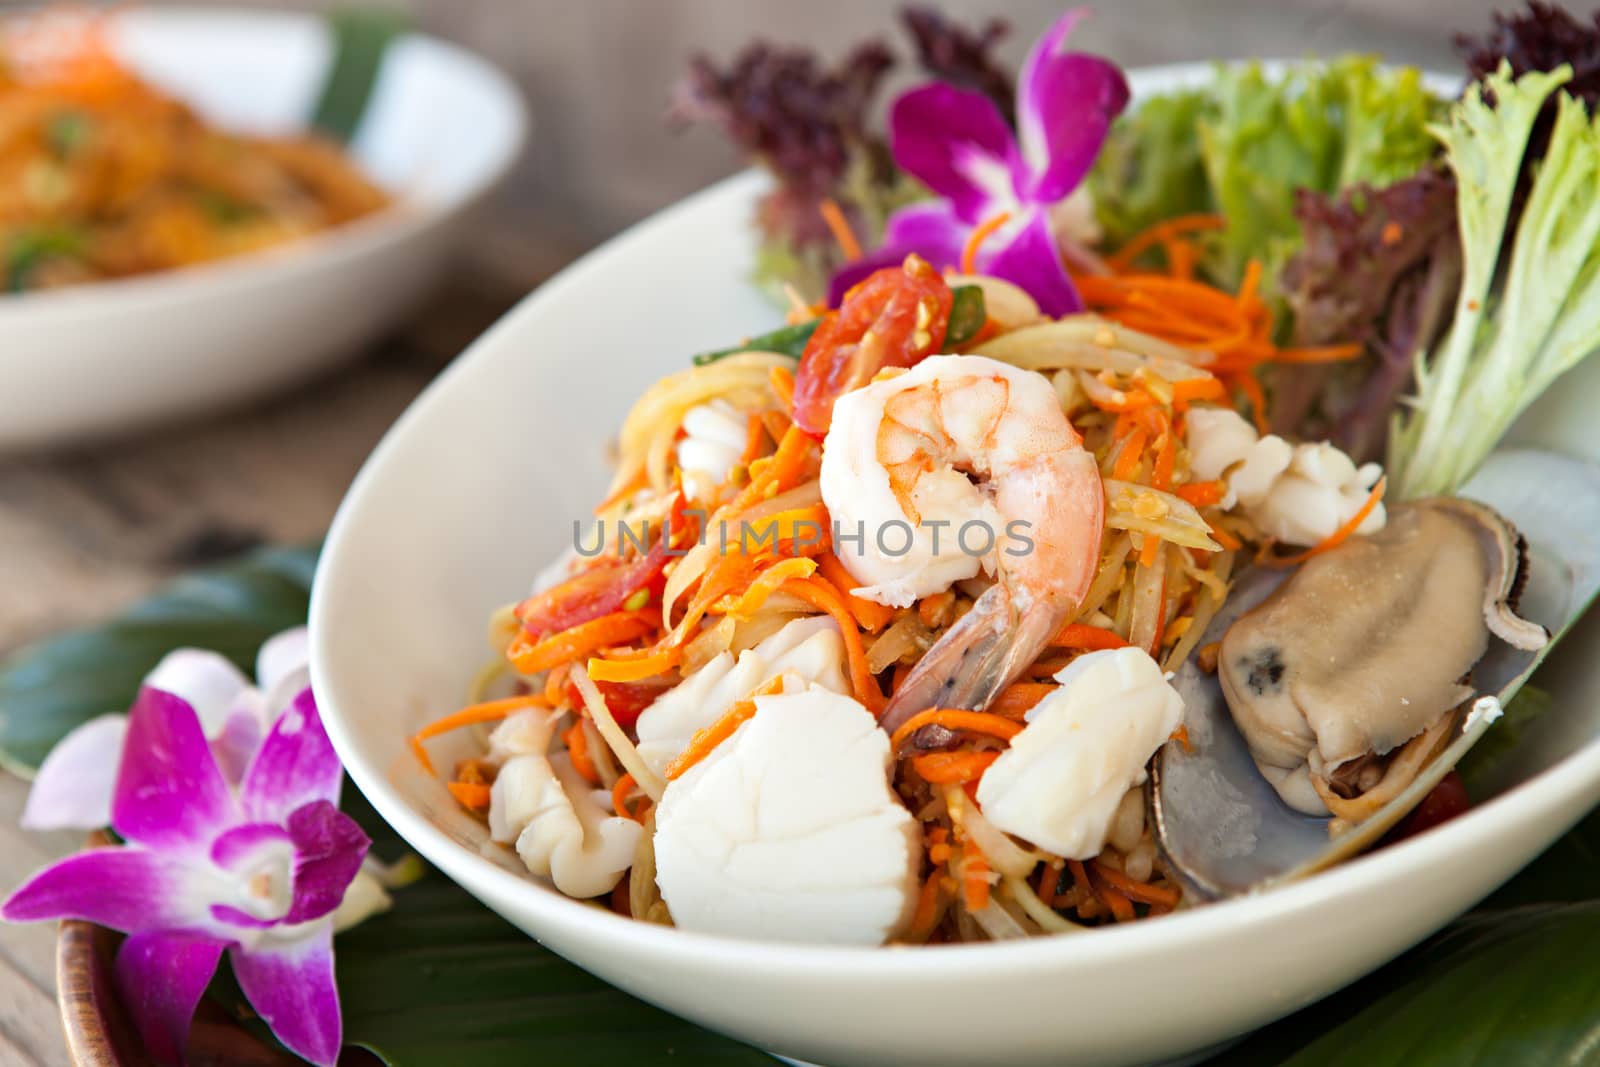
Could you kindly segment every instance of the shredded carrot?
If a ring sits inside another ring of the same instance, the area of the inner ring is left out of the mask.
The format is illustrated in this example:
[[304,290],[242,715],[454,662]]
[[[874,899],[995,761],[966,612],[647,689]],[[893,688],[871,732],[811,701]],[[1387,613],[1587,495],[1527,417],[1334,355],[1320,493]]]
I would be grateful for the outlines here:
[[745,620],[753,615],[771,595],[775,592],[788,580],[808,578],[818,567],[813,559],[799,557],[784,559],[765,569],[738,598],[729,603],[727,598],[717,604],[724,614]]
[[1190,404],[1196,401],[1224,401],[1227,395],[1226,388],[1220,379],[1213,377],[1185,379],[1172,383],[1174,410],[1183,411]]
[[1039,882],[1036,894],[1044,905],[1049,908],[1054,908],[1062,867],[1061,863],[1057,861],[1042,865],[1039,877]]
[[979,249],[986,240],[1009,221],[1011,213],[1007,211],[1001,211],[980,222],[971,232],[961,254],[960,269],[963,274],[976,274],[976,260]]
[[1070,623],[1060,630],[1051,643],[1060,647],[1092,650],[1115,649],[1129,647],[1129,642],[1117,634],[1104,628],[1081,623]]
[[[1247,264],[1238,292],[1229,294],[1193,277],[1197,251],[1193,242],[1176,239],[1179,233],[1223,227],[1223,220],[1214,216],[1186,216],[1156,225],[1135,238],[1105,262],[1112,274],[1083,274],[1073,279],[1089,310],[1128,327],[1148,333],[1201,355],[1201,364],[1218,376],[1228,376],[1255,404],[1258,414],[1265,408],[1255,390],[1240,379],[1262,363],[1314,363],[1359,357],[1364,347],[1352,344],[1280,349],[1273,341],[1273,311],[1259,293],[1265,272],[1259,260]],[[1182,411],[1196,399],[1220,400],[1215,383],[1202,379],[1174,390],[1173,409]],[[1134,267],[1134,262],[1157,245],[1166,248],[1167,262],[1164,273]]]
[[969,842],[964,847],[964,856],[962,866],[962,885],[963,903],[969,912],[979,911],[988,905],[990,894],[990,883],[988,879],[990,868],[981,852]]
[[[780,443],[778,449],[771,458],[771,464],[762,471],[763,484],[759,492],[751,496],[750,502],[761,499],[767,492],[767,485],[775,485],[781,490],[794,486],[811,453],[815,441],[796,425],[792,425]],[[756,487],[754,478],[750,488]]]
[[1176,460],[1176,448],[1175,435],[1169,427],[1158,438],[1155,458],[1152,466],[1151,485],[1157,490],[1168,491],[1171,486]]
[[1279,350],[1274,357],[1274,362],[1291,363],[1321,363],[1346,361],[1359,357],[1365,350],[1361,343],[1323,346],[1293,348]]
[[1137,916],[1129,898],[1108,885],[1099,885],[1097,889],[1097,895],[1110,909],[1114,918],[1118,922],[1125,922],[1134,920]]
[[828,582],[816,576],[803,579],[790,579],[781,587],[782,591],[799,597],[808,603],[830,615],[839,626],[845,645],[848,666],[855,697],[870,711],[880,715],[885,703],[881,691],[867,664],[866,651],[855,619],[845,601],[845,596]]
[[912,669],[911,665],[902,661],[897,663],[891,672],[890,687],[891,694],[896,693],[911,673]]
[[791,411],[793,406],[794,377],[790,371],[781,366],[771,368],[769,375],[769,384],[772,391],[786,412]]
[[1131,412],[1157,403],[1156,398],[1138,386],[1128,390],[1119,390],[1108,382],[1103,382],[1105,388],[1093,388],[1088,393],[1088,400],[1101,410],[1116,413]]
[[780,441],[793,423],[787,413],[772,408],[759,413],[768,434],[774,442]]
[[1106,261],[1116,270],[1124,271],[1145,252],[1181,234],[1226,228],[1226,221],[1222,216],[1213,214],[1191,214],[1171,218],[1155,224],[1133,237]]
[[648,650],[643,654],[635,656],[614,656],[610,658],[589,658],[587,665],[587,670],[592,680],[611,682],[630,682],[658,676],[676,668],[681,663],[683,652],[681,645]]
[[532,707],[546,707],[542,695],[529,694],[472,705],[426,725],[409,738],[409,745],[421,764],[429,774],[434,773],[433,765],[423,745],[424,741],[466,726],[501,720],[522,709]]
[[1172,276],[1187,280],[1192,279],[1199,256],[1199,252],[1194,243],[1186,240],[1171,239],[1163,242],[1163,249],[1167,257],[1167,269]]
[[933,708],[915,714],[898,728],[891,737],[891,751],[898,752],[904,741],[921,728],[928,725],[940,725],[952,730],[963,730],[1008,740],[1021,731],[1022,725],[1015,721],[990,713],[960,709]]
[[831,520],[825,504],[819,503],[803,507],[788,509],[757,520],[740,522],[737,543],[739,550],[763,553],[770,552],[782,555],[799,556],[821,553],[827,544]]
[[766,436],[766,428],[761,416],[755,412],[747,415],[746,443],[737,464],[746,467],[753,461],[760,456]]
[[[1119,416],[1119,422],[1126,419],[1125,426],[1138,426],[1144,429],[1149,440],[1153,440],[1168,433],[1171,427],[1169,420],[1158,402],[1135,408]],[[1142,392],[1150,393],[1141,382],[1140,387]]]
[[1275,557],[1264,547],[1257,561],[1268,566],[1281,567],[1293,566],[1334,548],[1347,541],[1371,514],[1383,498],[1386,488],[1386,476],[1380,478],[1359,510],[1347,521],[1321,542],[1302,552],[1288,557]]
[[819,205],[819,211],[845,258],[846,262],[854,262],[862,257],[862,248],[853,230],[839,205],[831,198],[824,198]]
[[918,602],[917,609],[919,617],[926,627],[934,628],[944,624],[946,612],[953,607],[956,598],[954,592],[946,590],[924,597]]
[[863,630],[874,633],[884,628],[893,619],[894,609],[854,595],[854,590],[861,587],[835,553],[829,552],[818,557],[820,577],[827,581],[841,593],[852,615]]
[[1143,453],[1148,437],[1143,427],[1133,429],[1123,441],[1112,471],[1113,478],[1123,481],[1129,481],[1133,479],[1143,458]]
[[1073,879],[1075,892],[1080,900],[1087,899],[1098,899],[1098,894],[1093,883],[1090,881],[1083,863],[1079,860],[1071,859],[1066,862]]
[[1186,752],[1192,752],[1194,747],[1190,738],[1189,732],[1186,724],[1180,724],[1172,733],[1169,737],[1169,740],[1177,741],[1183,747]]
[[756,706],[753,698],[736,702],[729,711],[708,727],[703,728],[694,735],[683,753],[676,757],[666,769],[665,776],[668,781],[677,779],[702,760],[755,714]]
[[453,781],[446,784],[449,791],[462,806],[475,811],[481,811],[487,809],[490,803],[491,787],[481,783]]
[[676,647],[682,645],[690,636],[701,619],[722,597],[748,585],[757,569],[757,561],[736,551],[719,557],[700,581],[698,590],[691,600],[684,614],[672,631],[664,647]]
[[1244,546],[1241,541],[1231,533],[1216,523],[1207,521],[1211,535],[1224,549],[1235,551],[1240,549]]
[[1257,293],[1263,273],[1263,267],[1261,261],[1254,259],[1248,261],[1245,273],[1241,283],[1237,299],[1242,306],[1247,306],[1256,299]]
[[563,740],[574,768],[590,785],[599,785],[601,780],[598,771],[588,751],[587,738],[581,719],[563,733]]
[[1070,652],[1065,655],[1052,656],[1044,653],[1025,668],[1025,675],[1036,682],[1042,682],[1053,677],[1057,673],[1067,666],[1077,657],[1077,652]]
[[1138,558],[1139,565],[1146,568],[1154,566],[1161,541],[1159,537],[1151,534],[1145,534]]
[[564,664],[549,670],[546,675],[542,697],[549,707],[558,707],[564,702],[566,684],[570,669],[569,665]]
[[1008,719],[1022,719],[1026,713],[1060,686],[1053,683],[1039,682],[1014,682],[1001,691],[987,710],[992,714],[999,715]]
[[1177,487],[1173,492],[1183,500],[1198,508],[1214,506],[1220,503],[1226,495],[1226,484],[1218,480],[1188,483]]
[[1176,890],[1140,882],[1100,860],[1092,861],[1096,877],[1104,879],[1109,886],[1124,897],[1144,903],[1175,908],[1182,897]]
[[933,931],[938,919],[938,908],[942,876],[938,870],[932,870],[920,889],[917,902],[907,934],[908,940],[917,941],[925,940]]
[[964,751],[936,752],[914,757],[910,762],[918,775],[931,784],[958,784],[979,779],[983,773],[999,756],[999,752],[989,751],[980,752]]
[[637,788],[635,780],[631,773],[625,773],[617,781],[612,790],[612,800],[615,813],[639,822],[643,821],[647,807],[636,813],[629,808],[627,803],[631,793]]
[[1229,376],[1229,382],[1244,395],[1251,407],[1252,418],[1258,433],[1264,436],[1270,433],[1271,426],[1266,413],[1266,398],[1260,383],[1251,372],[1245,371]]
[[535,643],[530,642],[524,632],[519,632],[507,649],[506,656],[520,674],[534,674],[574,660],[604,647],[618,645],[634,640],[652,629],[655,623],[646,612],[619,611],[579,624]]

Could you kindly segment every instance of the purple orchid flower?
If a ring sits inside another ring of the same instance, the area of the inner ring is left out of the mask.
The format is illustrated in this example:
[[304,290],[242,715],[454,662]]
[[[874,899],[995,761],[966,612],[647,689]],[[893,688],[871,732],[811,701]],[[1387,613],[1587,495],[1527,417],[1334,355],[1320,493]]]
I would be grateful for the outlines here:
[[43,870],[0,906],[0,917],[14,922],[77,918],[129,933],[116,960],[116,981],[151,1053],[164,1062],[181,1062],[190,1021],[225,949],[236,977],[255,1010],[287,1047],[315,1064],[335,1063],[343,1033],[333,969],[334,916],[371,843],[356,823],[336,808],[343,773],[308,687],[301,690],[266,734],[233,785],[193,705],[171,693],[146,685],[128,716],[110,806],[110,824],[128,845],[87,850]]
[[1016,135],[994,103],[984,94],[937,82],[906,91],[894,103],[890,117],[891,148],[897,165],[927,185],[939,199],[909,205],[890,216],[881,248],[837,272],[830,285],[830,303],[837,305],[846,290],[876,269],[898,263],[913,251],[939,267],[956,265],[974,228],[1003,212],[1010,216],[985,242],[976,259],[979,272],[1010,280],[1028,292],[1047,315],[1058,316],[1081,310],[1082,304],[1065,268],[1051,211],[1077,189],[1096,159],[1111,123],[1128,103],[1129,89],[1118,67],[1099,57],[1064,51],[1065,40],[1086,10],[1074,9],[1060,18],[1029,52],[1018,82]]

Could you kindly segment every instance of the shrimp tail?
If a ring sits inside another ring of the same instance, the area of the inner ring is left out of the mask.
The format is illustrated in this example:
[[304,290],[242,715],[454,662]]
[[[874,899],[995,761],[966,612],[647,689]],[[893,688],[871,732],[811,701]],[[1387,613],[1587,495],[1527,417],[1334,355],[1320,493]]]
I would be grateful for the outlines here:
[[931,707],[982,710],[1034,660],[1059,630],[1063,619],[1059,606],[1037,598],[1024,608],[1002,582],[998,582],[983,593],[966,613],[918,662],[890,700],[879,722],[891,734],[912,716]]

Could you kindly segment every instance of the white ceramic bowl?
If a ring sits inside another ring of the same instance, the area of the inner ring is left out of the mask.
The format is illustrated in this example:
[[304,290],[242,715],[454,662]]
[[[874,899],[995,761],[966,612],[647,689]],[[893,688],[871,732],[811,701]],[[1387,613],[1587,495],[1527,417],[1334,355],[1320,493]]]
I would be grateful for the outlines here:
[[[389,210],[292,244],[214,264],[55,291],[0,296],[0,450],[61,441],[205,411],[290,383],[354,351],[408,310],[444,262],[454,222],[505,173],[521,149],[526,121],[524,105],[511,83],[490,65],[454,45],[410,34],[393,42],[351,151],[361,166],[397,198]],[[271,135],[302,129],[332,55],[332,38],[323,22],[310,15],[165,7],[115,15],[112,48],[135,69],[225,128]]]
[[[420,724],[456,706],[486,653],[485,621],[490,609],[522,594],[544,562],[565,545],[605,484],[604,443],[633,399],[651,380],[687,365],[688,354],[770,326],[777,318],[744,281],[752,257],[746,227],[761,180],[747,174],[709,189],[607,245],[544,286],[474,346],[400,420],[359,475],[329,535],[312,600],[313,678],[330,734],[357,786],[417,850],[496,911],[557,952],[617,985],[678,1014],[780,1053],[825,1064],[1007,1065],[1139,1063],[1200,1050],[1290,1012],[1352,981],[1436,930],[1503,882],[1600,800],[1600,666],[1588,651],[1600,636],[1600,617],[1579,628],[1541,676],[1559,702],[1520,749],[1510,777],[1521,784],[1466,816],[1432,832],[1292,887],[1135,925],[1026,942],[919,949],[823,948],[729,940],[638,923],[571,901],[525,875],[409,756],[403,739]],[[440,766],[469,753],[465,737],[440,748]],[[1600,436],[1572,437],[1600,460]],[[967,1021],[958,1027],[929,1024],[953,1010]]]

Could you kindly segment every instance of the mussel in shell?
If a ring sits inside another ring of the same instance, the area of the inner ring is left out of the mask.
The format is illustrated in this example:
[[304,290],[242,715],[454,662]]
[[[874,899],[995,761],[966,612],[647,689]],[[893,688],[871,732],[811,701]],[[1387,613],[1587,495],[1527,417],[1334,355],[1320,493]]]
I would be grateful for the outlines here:
[[1261,772],[1289,805],[1305,813],[1358,822],[1404,790],[1448,742],[1450,724],[1476,696],[1471,674],[1494,638],[1529,653],[1542,649],[1550,637],[1543,627],[1514,612],[1526,565],[1526,548],[1515,527],[1491,507],[1458,498],[1433,498],[1392,508],[1385,528],[1306,561],[1272,596],[1229,626],[1221,641],[1217,672],[1229,709]]
[[1154,761],[1150,787],[1152,820],[1166,864],[1201,898],[1231,896],[1303,876],[1367,849],[1420,802],[1493,724],[1495,706],[1510,699],[1600,589],[1600,467],[1549,453],[1507,450],[1493,456],[1457,497],[1397,506],[1385,530],[1314,557],[1291,574],[1256,567],[1241,575],[1201,643],[1219,642],[1218,670],[1209,674],[1192,660],[1178,669],[1173,683],[1184,700],[1188,744],[1168,743]]

